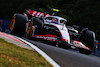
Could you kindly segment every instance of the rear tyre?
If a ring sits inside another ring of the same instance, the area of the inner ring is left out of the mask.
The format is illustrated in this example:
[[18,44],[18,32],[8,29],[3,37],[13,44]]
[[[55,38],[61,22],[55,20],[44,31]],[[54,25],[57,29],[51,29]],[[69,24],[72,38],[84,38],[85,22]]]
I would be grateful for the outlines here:
[[42,20],[38,18],[33,18],[33,25],[37,27],[36,28],[35,32],[38,33],[42,33],[43,31],[43,27],[44,25]]
[[10,33],[13,34],[23,36],[25,32],[26,28],[26,23],[28,22],[28,18],[25,16],[21,14],[15,14],[14,19],[14,20],[10,26]]

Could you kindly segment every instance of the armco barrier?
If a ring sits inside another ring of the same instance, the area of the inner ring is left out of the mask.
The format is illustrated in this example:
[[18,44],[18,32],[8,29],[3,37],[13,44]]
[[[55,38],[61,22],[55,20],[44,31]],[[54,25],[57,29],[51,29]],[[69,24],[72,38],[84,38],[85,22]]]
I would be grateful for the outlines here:
[[7,21],[7,20],[0,19],[0,31],[9,32],[10,25],[11,21]]
[[98,44],[96,53],[99,57],[100,55],[100,41],[98,41]]

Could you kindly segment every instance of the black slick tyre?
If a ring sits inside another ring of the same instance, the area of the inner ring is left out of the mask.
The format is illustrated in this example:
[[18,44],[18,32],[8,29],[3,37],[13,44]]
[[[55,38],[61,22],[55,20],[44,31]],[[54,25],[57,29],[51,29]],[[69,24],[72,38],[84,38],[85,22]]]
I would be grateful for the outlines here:
[[95,33],[92,31],[88,30],[83,32],[82,41],[84,42],[85,46],[89,47],[91,49],[89,50],[81,48],[79,50],[80,53],[87,54],[87,55],[91,54],[92,51],[94,47],[95,37]]
[[38,33],[42,33],[43,31],[43,27],[44,25],[42,20],[38,18],[33,18],[33,25],[37,27],[36,28],[35,32]]
[[83,40],[87,47],[88,47],[92,50],[94,46],[95,38],[95,33],[92,31],[89,30],[85,32],[84,35],[84,39]]
[[16,35],[22,35],[20,36],[24,35],[26,28],[26,23],[28,22],[28,18],[22,14],[15,14],[14,19],[12,20],[14,20],[10,26],[10,33],[12,34],[16,34],[14,35],[18,34]]

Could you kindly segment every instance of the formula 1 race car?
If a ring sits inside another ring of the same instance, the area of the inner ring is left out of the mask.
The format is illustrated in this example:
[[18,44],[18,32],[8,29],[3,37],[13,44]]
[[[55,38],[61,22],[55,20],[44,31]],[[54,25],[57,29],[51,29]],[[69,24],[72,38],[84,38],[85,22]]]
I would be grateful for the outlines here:
[[52,15],[40,12],[28,9],[27,11],[26,9],[26,14],[30,16],[28,16],[21,14],[17,14],[17,12],[14,16],[12,21],[10,25],[10,33],[13,34],[23,36],[26,32],[26,37],[29,38],[34,37],[32,38],[42,39],[48,41],[56,42],[56,46],[57,45],[60,47],[65,47],[63,48],[69,47],[74,48],[78,48],[80,53],[88,54],[92,54],[91,53],[94,48],[95,37],[95,33],[94,32],[87,29],[83,29],[80,34],[76,29],[78,27],[74,25],[75,26],[66,26],[67,20],[61,17],[57,16],[52,16]]

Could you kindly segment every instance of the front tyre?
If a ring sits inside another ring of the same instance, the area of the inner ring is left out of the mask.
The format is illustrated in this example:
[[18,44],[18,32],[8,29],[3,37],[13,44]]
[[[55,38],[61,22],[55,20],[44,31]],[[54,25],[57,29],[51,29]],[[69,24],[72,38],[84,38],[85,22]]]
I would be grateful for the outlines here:
[[79,50],[80,53],[88,55],[91,54],[92,51],[81,48]]
[[83,41],[86,45],[88,47],[92,50],[93,49],[95,44],[94,45],[95,39],[95,33],[93,31],[87,30],[89,31],[85,31],[83,35]]
[[87,54],[87,55],[91,54],[91,53],[94,48],[95,44],[94,45],[95,39],[95,33],[93,31],[87,30],[85,32],[84,30],[82,34],[83,34],[82,36],[82,40],[85,46],[87,46],[87,47],[91,49],[89,50],[88,50],[81,48],[79,50],[80,53]]

